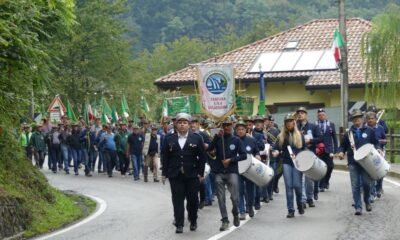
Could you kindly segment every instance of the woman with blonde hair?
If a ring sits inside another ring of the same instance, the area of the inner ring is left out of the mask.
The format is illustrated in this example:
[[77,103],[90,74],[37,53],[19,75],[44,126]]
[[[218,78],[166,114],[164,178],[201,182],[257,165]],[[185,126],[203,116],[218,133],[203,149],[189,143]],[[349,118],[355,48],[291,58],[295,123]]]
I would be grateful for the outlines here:
[[[286,196],[287,204],[288,211],[287,218],[293,218],[295,210],[294,207],[294,192],[296,196],[296,201],[298,209],[299,214],[304,214],[304,210],[303,206],[301,202],[302,198],[302,173],[296,169],[293,162],[296,154],[305,149],[304,138],[300,132],[297,128],[294,114],[288,114],[284,119],[284,125],[273,148],[273,156],[276,157],[281,154],[283,161],[283,173],[286,192]],[[289,152],[289,145],[291,149]]]

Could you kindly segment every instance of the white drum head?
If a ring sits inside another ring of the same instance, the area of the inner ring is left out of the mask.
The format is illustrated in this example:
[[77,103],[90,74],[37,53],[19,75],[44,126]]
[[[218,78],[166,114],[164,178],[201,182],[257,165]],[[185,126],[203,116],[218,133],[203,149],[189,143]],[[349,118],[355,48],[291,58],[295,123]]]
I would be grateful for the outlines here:
[[307,150],[300,152],[296,157],[295,161],[296,165],[296,168],[300,171],[306,171],[310,169],[313,165],[316,157],[314,153],[308,150]]
[[365,158],[374,148],[374,146],[373,145],[368,143],[362,146],[358,149],[355,151],[354,155],[354,159],[357,161]]

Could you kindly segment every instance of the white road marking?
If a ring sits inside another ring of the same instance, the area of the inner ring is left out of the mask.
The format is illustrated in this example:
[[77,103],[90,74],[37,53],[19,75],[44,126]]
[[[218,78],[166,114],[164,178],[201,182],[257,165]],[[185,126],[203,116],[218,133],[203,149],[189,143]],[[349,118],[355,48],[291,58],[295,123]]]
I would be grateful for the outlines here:
[[[247,216],[246,220],[239,222],[241,223],[239,227],[232,226],[226,231],[224,231],[213,236],[207,239],[208,240],[216,240],[220,239],[225,236],[229,234],[237,229],[241,227],[248,222],[251,218]],[[384,181],[388,182],[392,184],[400,187],[400,183],[389,179],[384,178]],[[344,173],[348,173],[348,171],[338,170],[334,170],[334,172]],[[255,215],[257,212],[258,211],[255,211]]]
[[107,207],[107,203],[102,199],[94,196],[83,194],[86,196],[92,199],[98,203],[98,210],[88,217],[66,228],[64,228],[58,231],[36,238],[33,239],[37,240],[43,240],[48,239],[67,232],[74,229],[79,227],[93,220],[98,217],[105,211]]
[[[235,226],[231,226],[228,230],[221,232],[207,239],[210,240],[217,240],[229,234],[237,229],[241,227],[248,222],[251,219],[247,214],[246,219],[247,220],[241,220],[240,222],[240,226],[236,227]],[[255,215],[256,215],[258,211],[255,211]]]

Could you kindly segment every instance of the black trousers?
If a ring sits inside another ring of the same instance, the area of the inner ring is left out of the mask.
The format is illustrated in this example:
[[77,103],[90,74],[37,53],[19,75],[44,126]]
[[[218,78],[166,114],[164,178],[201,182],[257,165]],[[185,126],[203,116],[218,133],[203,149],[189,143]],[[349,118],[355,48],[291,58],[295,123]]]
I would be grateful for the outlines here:
[[184,176],[181,172],[177,177],[171,178],[169,180],[171,189],[172,199],[174,211],[175,224],[178,228],[178,226],[184,226],[184,210],[185,212],[184,201],[186,197],[187,202],[187,206],[188,216],[189,221],[194,224],[197,223],[197,214],[199,202],[198,194],[199,188],[199,178],[188,178]]
[[[63,165],[61,164],[60,163],[61,155],[61,151],[60,144],[55,144],[51,145],[49,156],[51,155],[52,165],[52,171],[57,171],[57,166]],[[62,164],[62,161],[61,162]]]
[[329,155],[329,153],[325,153],[320,157],[327,165],[327,172],[325,176],[320,182],[320,188],[325,187],[328,185],[331,177],[332,172],[334,168],[334,166],[333,157],[332,159]]
[[206,191],[205,186],[205,181],[204,181],[200,183],[199,186],[199,190],[200,202],[205,201],[205,196],[206,194],[205,189]]
[[121,152],[118,152],[118,156],[120,165],[120,170],[122,175],[125,175],[128,169],[129,165],[130,161],[129,163],[129,158],[127,158],[126,154]]
[[117,152],[112,150],[105,150],[104,154],[105,160],[106,158],[107,168],[107,172],[109,176],[112,176],[112,172],[114,167],[116,166],[117,158]]

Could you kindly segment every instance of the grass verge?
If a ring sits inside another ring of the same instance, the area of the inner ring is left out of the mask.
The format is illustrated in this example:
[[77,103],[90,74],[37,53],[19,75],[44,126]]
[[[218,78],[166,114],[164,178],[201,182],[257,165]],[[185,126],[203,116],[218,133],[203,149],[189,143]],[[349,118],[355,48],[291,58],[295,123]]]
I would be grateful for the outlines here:
[[18,222],[18,226],[7,226],[7,234],[11,233],[16,234],[23,230],[24,232],[23,237],[28,238],[37,235],[50,232],[60,228],[86,216],[93,212],[96,207],[96,203],[90,199],[77,195],[66,194],[50,186],[47,180],[41,172],[29,162],[16,141],[15,137],[8,131],[3,131],[0,135],[0,202],[13,202],[16,206],[16,212],[3,217],[6,222]]
[[88,216],[94,211],[96,207],[96,203],[90,199],[79,195],[66,194],[62,192],[56,190],[54,193],[55,199],[55,204],[45,204],[43,208],[37,209],[33,209],[32,212],[33,217],[31,223],[26,230],[24,234],[24,237],[28,238],[33,236],[51,232],[68,225],[80,219]]

